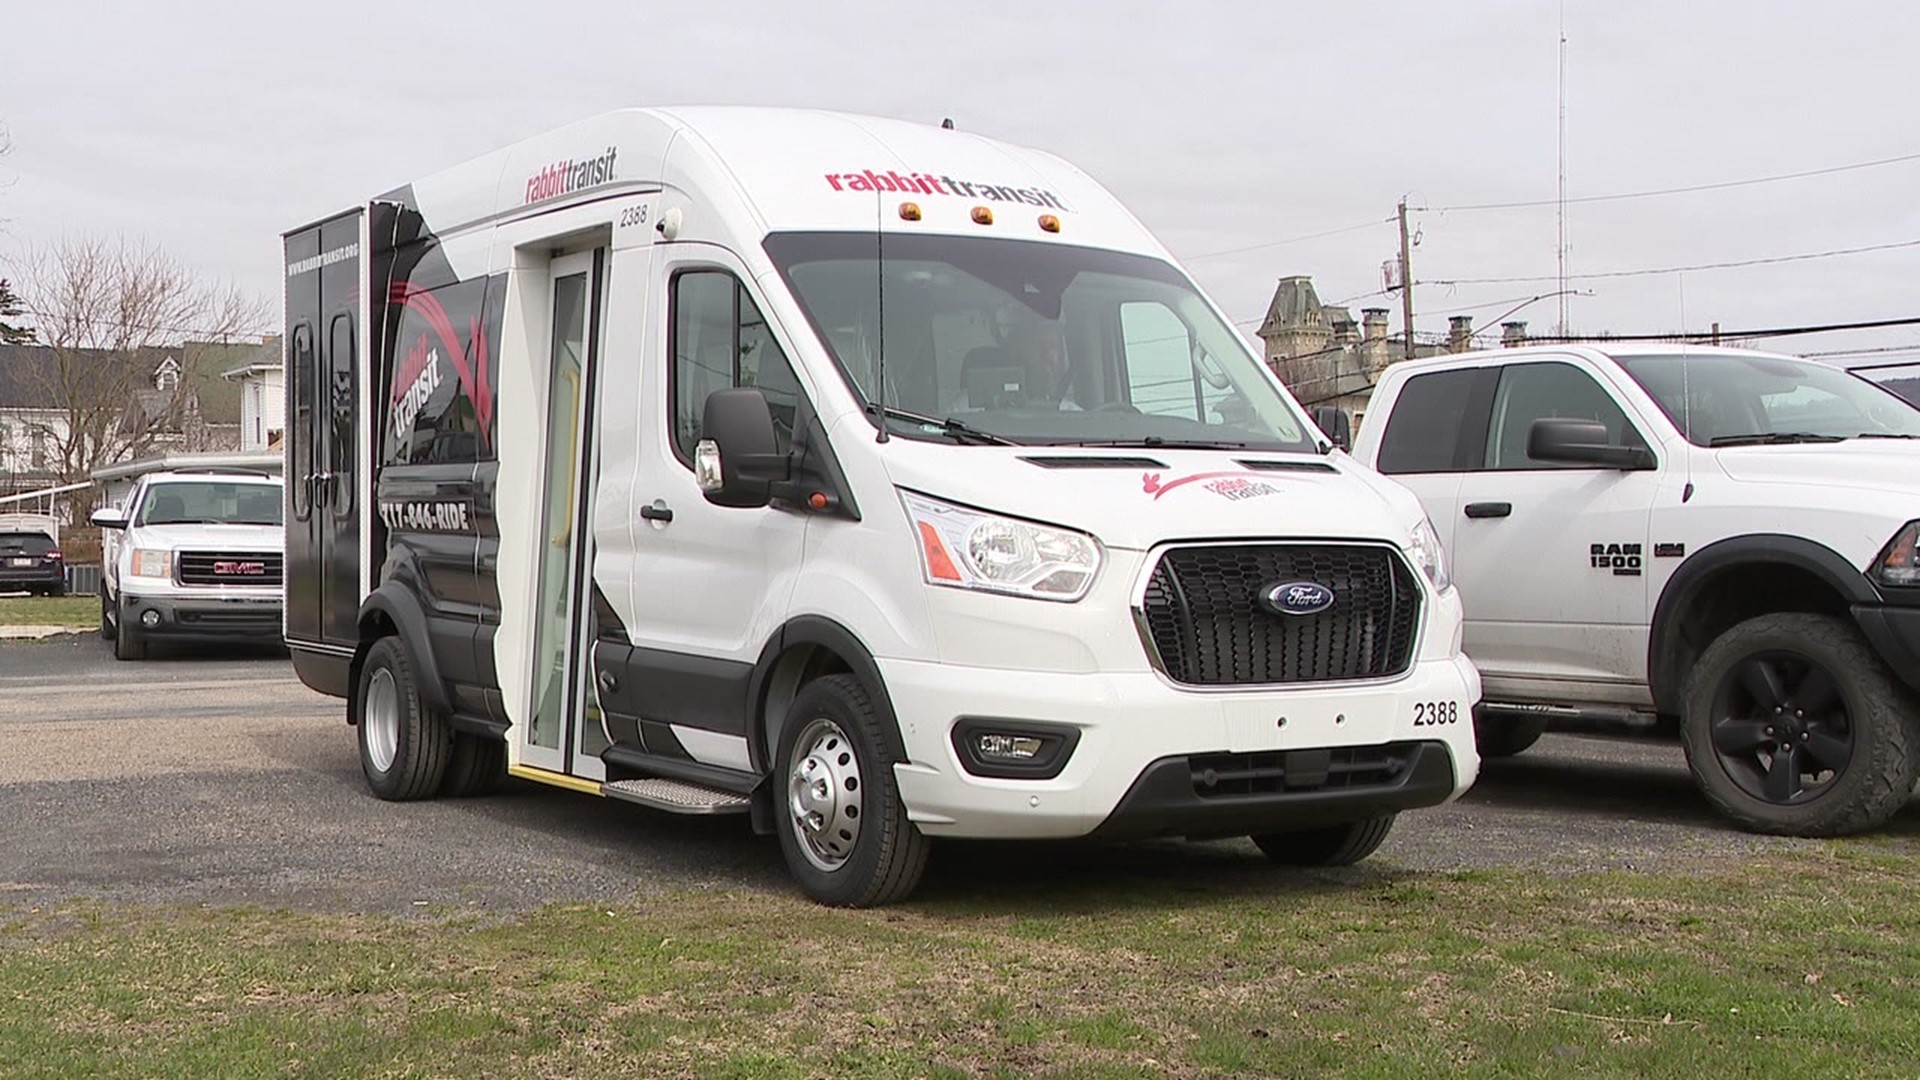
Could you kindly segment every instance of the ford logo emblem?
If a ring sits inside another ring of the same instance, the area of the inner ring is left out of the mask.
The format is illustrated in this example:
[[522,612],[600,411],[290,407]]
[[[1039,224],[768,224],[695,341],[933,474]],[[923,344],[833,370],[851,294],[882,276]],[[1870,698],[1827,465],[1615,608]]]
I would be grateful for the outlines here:
[[1335,593],[1329,588],[1314,582],[1296,581],[1271,585],[1262,589],[1259,597],[1263,606],[1274,613],[1293,616],[1301,616],[1314,614],[1327,610],[1335,603]]

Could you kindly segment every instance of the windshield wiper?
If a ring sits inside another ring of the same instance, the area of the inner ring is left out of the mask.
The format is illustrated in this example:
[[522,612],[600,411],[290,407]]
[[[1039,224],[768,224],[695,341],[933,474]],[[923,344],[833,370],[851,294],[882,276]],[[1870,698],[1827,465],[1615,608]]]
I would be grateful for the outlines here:
[[910,422],[936,429],[956,442],[1012,446],[1021,444],[1012,439],[974,428],[955,418],[949,417],[938,417],[870,402],[865,409],[869,414],[882,413],[886,418]]
[[1854,437],[1862,439],[1897,439],[1910,440],[1920,438],[1920,435],[1901,433],[1877,432],[1861,433]]
[[1709,439],[1709,447],[1804,443],[1827,443],[1844,441],[1847,436],[1802,432],[1777,432],[1719,436]]
[[1118,448],[1138,448],[1209,449],[1235,450],[1248,448],[1249,444],[1241,441],[1193,439],[1173,439],[1150,435],[1131,439],[1095,440],[1079,440],[1057,444],[1069,446]]

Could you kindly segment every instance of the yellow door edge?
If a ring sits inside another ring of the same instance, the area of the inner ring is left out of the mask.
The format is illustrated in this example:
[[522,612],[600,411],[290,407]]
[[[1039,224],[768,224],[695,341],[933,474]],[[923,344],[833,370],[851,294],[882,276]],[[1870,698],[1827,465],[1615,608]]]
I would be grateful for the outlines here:
[[509,765],[508,772],[511,776],[535,782],[594,795],[604,795],[602,786],[599,782],[575,777],[544,769],[523,765]]

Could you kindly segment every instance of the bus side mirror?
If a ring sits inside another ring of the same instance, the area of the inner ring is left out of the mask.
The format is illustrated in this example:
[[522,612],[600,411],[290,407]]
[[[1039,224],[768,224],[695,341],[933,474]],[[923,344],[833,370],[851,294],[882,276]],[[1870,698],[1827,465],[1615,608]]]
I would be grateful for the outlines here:
[[1328,437],[1336,447],[1344,451],[1351,451],[1351,424],[1349,416],[1341,409],[1331,406],[1319,406],[1313,409],[1313,417],[1316,424]]
[[791,465],[789,456],[777,452],[777,436],[769,406],[763,393],[758,388],[744,387],[715,391],[704,402],[700,440],[695,450],[695,468],[698,484],[708,501],[716,505],[743,508],[764,507],[770,502],[772,484],[789,479]]

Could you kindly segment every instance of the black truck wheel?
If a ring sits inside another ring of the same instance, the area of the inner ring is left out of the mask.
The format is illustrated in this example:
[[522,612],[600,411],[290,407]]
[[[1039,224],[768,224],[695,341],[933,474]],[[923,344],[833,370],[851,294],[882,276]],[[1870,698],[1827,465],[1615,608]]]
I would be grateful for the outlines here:
[[1748,830],[1781,835],[1828,836],[1858,832],[1883,824],[1905,805],[1916,781],[1915,751],[1920,749],[1913,695],[1902,686],[1851,624],[1830,616],[1790,613],[1755,617],[1723,633],[1701,656],[1687,688],[1681,734],[1691,772],[1706,797],[1719,811]]
[[906,817],[881,728],[882,720],[862,682],[849,675],[832,675],[809,683],[794,699],[781,730],[776,760],[777,833],[789,870],[808,896],[820,903],[846,907],[878,906],[906,898],[918,884],[927,862],[929,842]]
[[1366,858],[1379,848],[1389,834],[1397,815],[1389,814],[1360,821],[1294,831],[1254,835],[1253,842],[1275,863],[1294,866],[1338,866],[1356,863]]
[[140,661],[146,659],[148,651],[146,639],[134,626],[126,611],[122,610],[117,612],[114,622],[114,654],[116,659],[124,661]]
[[370,790],[381,799],[397,801],[427,798],[438,793],[451,756],[453,733],[445,716],[426,708],[420,697],[411,660],[397,637],[385,637],[374,643],[366,658],[356,690],[360,760]]
[[506,780],[506,744],[503,740],[462,731],[453,733],[453,742],[447,767],[441,784],[440,795],[447,797],[474,797],[490,794],[498,790]]

